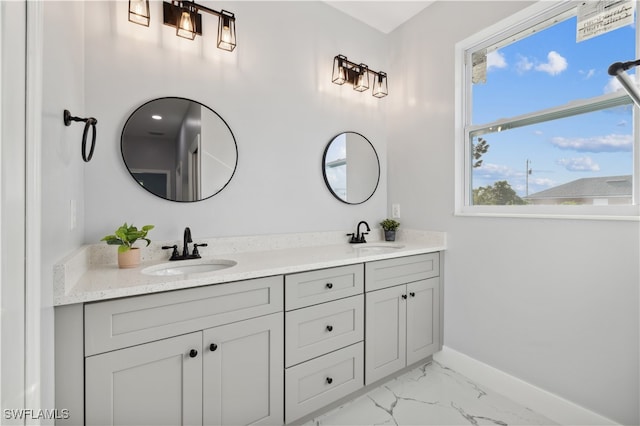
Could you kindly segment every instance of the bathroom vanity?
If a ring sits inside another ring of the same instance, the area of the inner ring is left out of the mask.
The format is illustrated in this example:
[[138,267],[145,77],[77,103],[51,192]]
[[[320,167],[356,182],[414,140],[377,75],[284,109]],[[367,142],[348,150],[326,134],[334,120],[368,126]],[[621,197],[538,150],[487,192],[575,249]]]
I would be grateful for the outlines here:
[[[140,271],[161,262],[152,261],[133,271],[118,270],[114,265],[87,265],[56,299],[56,406],[70,409],[70,417],[59,424],[280,424],[294,422],[424,359],[441,348],[442,242],[403,242],[399,244],[332,245],[230,253],[215,256],[233,260],[237,265],[219,271],[168,276],[147,276]],[[78,253],[64,265],[68,270],[82,253]]]

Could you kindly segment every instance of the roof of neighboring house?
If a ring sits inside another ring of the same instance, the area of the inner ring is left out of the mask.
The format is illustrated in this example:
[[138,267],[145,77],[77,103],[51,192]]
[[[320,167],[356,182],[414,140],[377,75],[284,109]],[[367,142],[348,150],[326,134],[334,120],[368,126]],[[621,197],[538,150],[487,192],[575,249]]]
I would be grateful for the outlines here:
[[632,175],[624,175],[622,176],[611,176],[588,178],[583,178],[554,187],[532,194],[523,198],[528,199],[570,198],[593,198],[620,197],[631,196],[632,192]]

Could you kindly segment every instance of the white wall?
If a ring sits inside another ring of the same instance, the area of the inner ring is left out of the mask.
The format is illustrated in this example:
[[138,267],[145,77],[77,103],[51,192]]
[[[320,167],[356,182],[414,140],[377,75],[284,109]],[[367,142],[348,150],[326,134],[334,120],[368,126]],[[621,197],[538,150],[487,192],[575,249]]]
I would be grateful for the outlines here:
[[[42,305],[39,336],[40,382],[33,384],[35,390],[40,392],[40,403],[42,408],[54,408],[54,369],[53,348],[54,336],[52,271],[55,263],[68,253],[82,244],[84,227],[84,199],[83,170],[85,166],[81,156],[81,140],[83,125],[76,123],[69,127],[63,124],[63,112],[66,108],[75,116],[82,116],[86,113],[84,105],[84,36],[83,25],[84,5],[80,2],[67,2],[62,9],[56,2],[43,2],[42,112],[41,171],[42,175],[41,198],[42,211],[41,222],[41,286],[40,297]],[[71,230],[72,199],[76,207],[76,226]]]
[[445,293],[444,344],[458,351],[621,423],[638,425],[639,377],[639,227],[637,222],[551,220],[454,217],[454,47],[455,43],[527,6],[525,2],[437,2],[390,36],[390,99],[388,120],[391,124],[388,138],[389,203],[401,203],[403,227],[447,231],[448,241],[445,264]]
[[[386,39],[384,35],[320,2],[217,2],[208,4],[211,8],[231,10],[236,14],[238,47],[232,54],[215,48],[217,21],[205,14],[204,36],[192,41],[176,38],[174,29],[162,25],[160,2],[152,2],[152,25],[148,28],[129,23],[126,18],[126,2],[87,2],[85,18],[86,46],[85,67],[86,113],[98,118],[98,143],[93,160],[85,168],[85,243],[94,243],[124,221],[157,225],[150,235],[153,240],[180,239],[185,226],[190,226],[195,239],[205,237],[353,229],[360,219],[373,224],[382,219],[386,211],[386,180],[384,176],[374,197],[364,205],[350,206],[335,200],[324,184],[321,165],[323,150],[332,137],[342,131],[356,131],[368,137],[380,155],[385,177],[386,141],[385,99],[379,100],[367,93],[357,93],[349,87],[331,84],[332,59],[340,53],[379,70],[387,68]],[[239,153],[238,168],[230,184],[213,198],[197,203],[174,203],[157,198],[136,185],[125,169],[120,154],[120,135],[126,119],[140,104],[161,96],[179,96],[194,99],[212,108],[228,123],[236,138]]]

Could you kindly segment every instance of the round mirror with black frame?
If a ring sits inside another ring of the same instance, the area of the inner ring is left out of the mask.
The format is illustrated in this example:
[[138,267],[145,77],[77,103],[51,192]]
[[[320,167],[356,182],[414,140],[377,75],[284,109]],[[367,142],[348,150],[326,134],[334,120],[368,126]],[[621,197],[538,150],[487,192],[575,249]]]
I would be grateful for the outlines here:
[[326,184],[331,193],[339,200],[348,204],[361,204],[368,200],[375,192],[379,183],[380,175],[380,164],[376,150],[367,138],[357,132],[344,132],[337,135],[327,144],[323,156],[323,176]]
[[136,109],[126,121],[121,135],[121,150],[124,163],[136,182],[146,190],[169,201],[193,202],[206,199],[218,193],[229,183],[235,172],[238,159],[237,143],[230,128],[221,116],[207,106],[189,99],[177,97],[164,97],[147,102]]

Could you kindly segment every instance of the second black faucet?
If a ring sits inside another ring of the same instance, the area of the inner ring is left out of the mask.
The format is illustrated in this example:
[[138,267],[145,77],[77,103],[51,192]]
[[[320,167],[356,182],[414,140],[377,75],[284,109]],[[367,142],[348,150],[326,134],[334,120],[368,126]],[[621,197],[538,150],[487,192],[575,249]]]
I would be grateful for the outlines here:
[[[351,236],[349,243],[353,244],[366,243],[365,235],[366,235],[371,231],[369,226],[367,222],[365,221],[360,221],[357,226],[356,234],[350,233],[352,234],[347,234],[347,236]],[[366,232],[360,232],[360,228],[363,223],[366,227]]]

